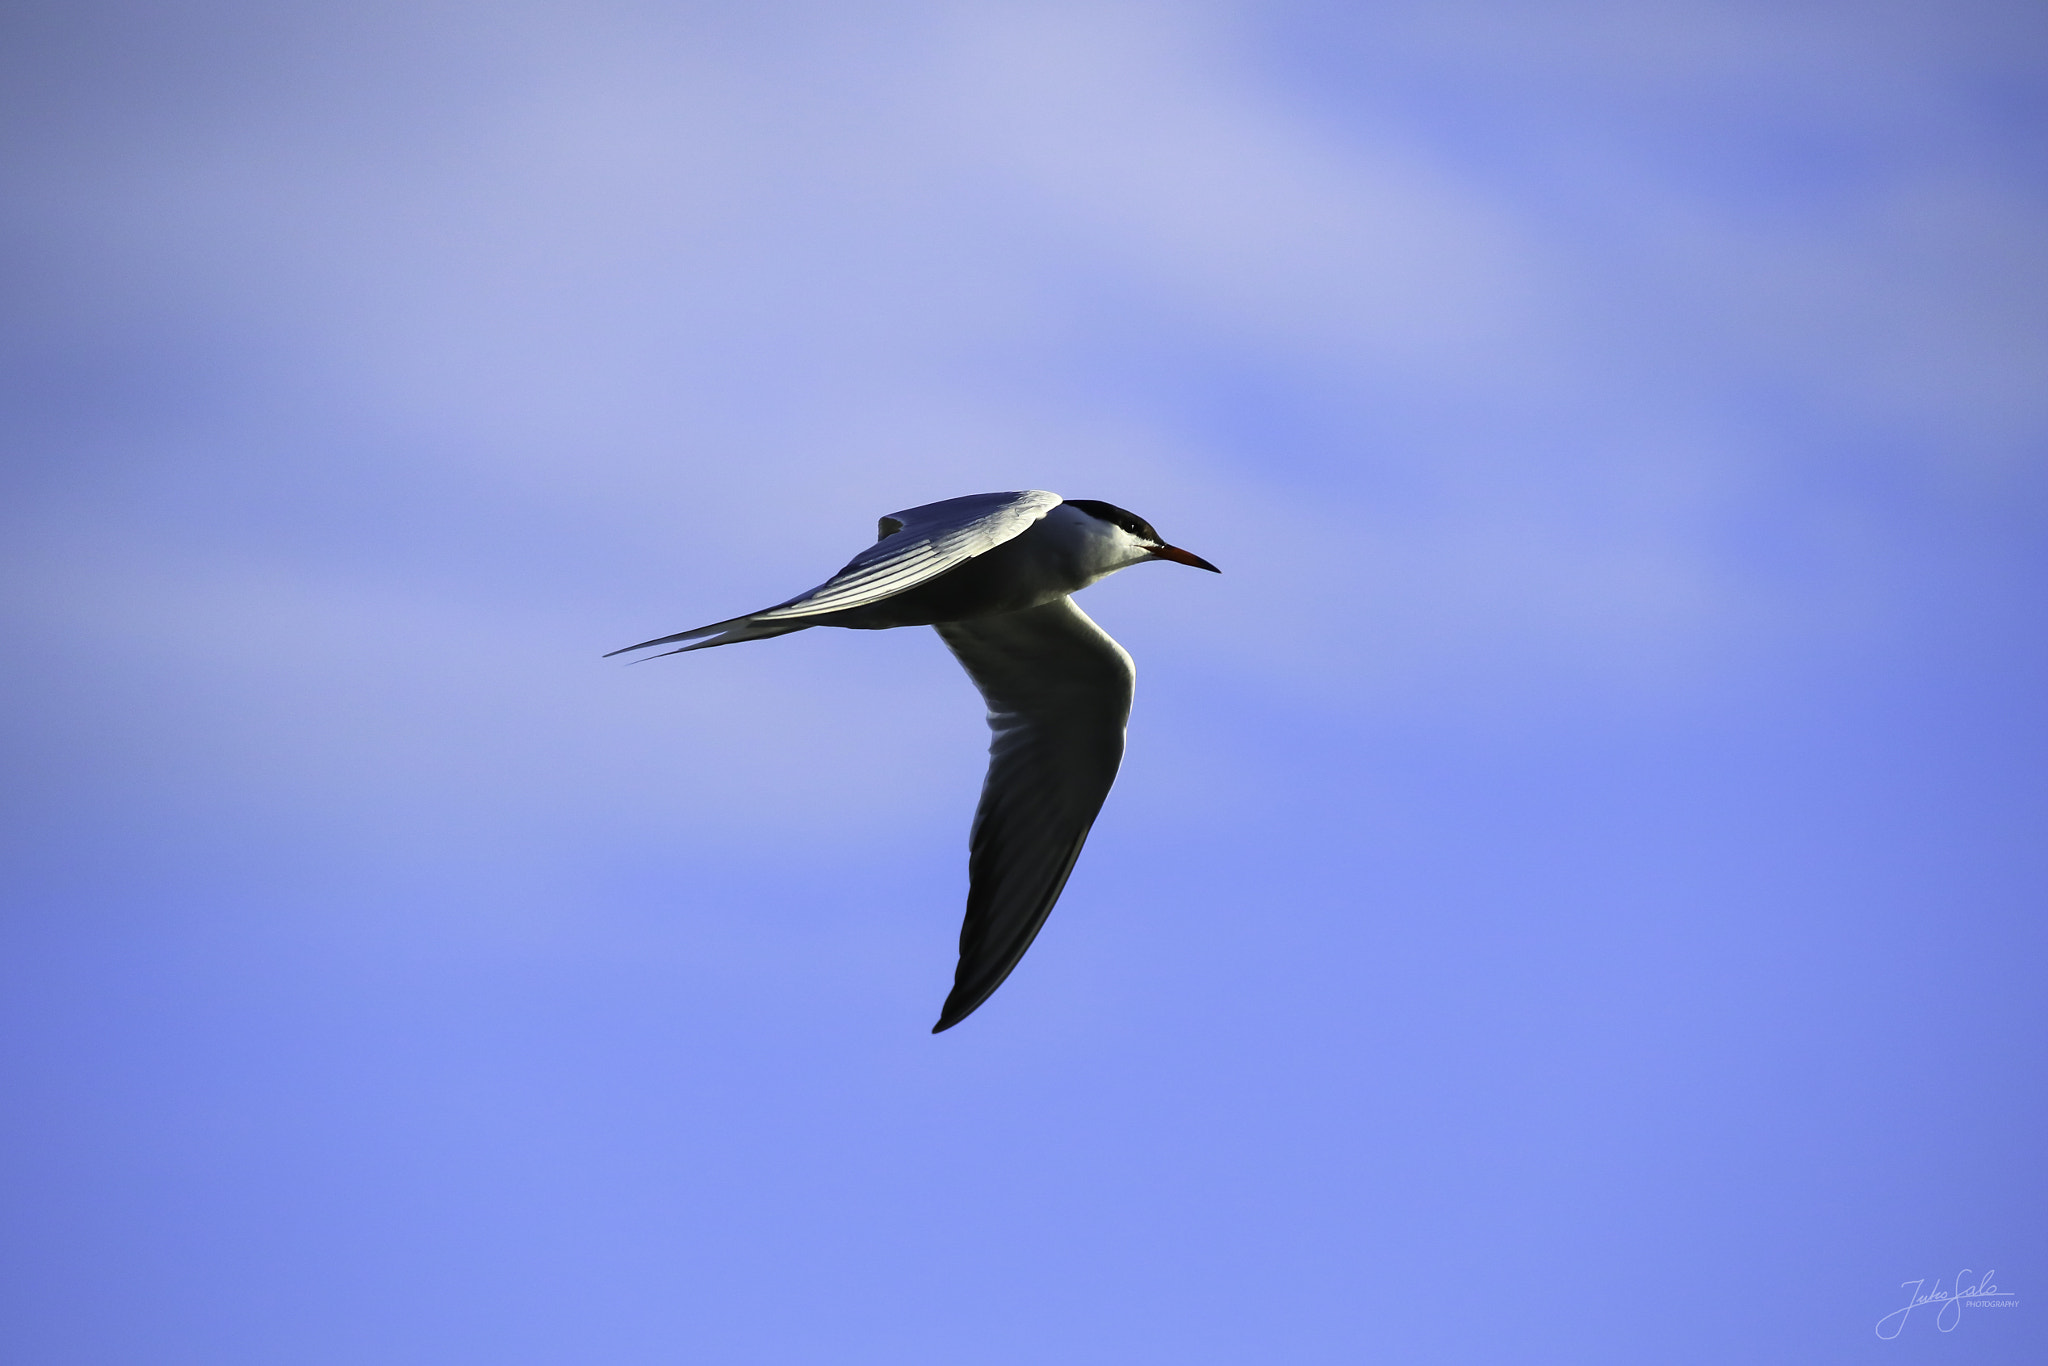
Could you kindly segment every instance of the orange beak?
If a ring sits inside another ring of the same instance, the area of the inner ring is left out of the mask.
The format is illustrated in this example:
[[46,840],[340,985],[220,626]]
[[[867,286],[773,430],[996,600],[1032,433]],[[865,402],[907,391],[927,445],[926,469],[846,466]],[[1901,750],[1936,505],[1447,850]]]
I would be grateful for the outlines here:
[[1221,573],[1216,567],[1204,559],[1188,551],[1169,545],[1162,544],[1151,549],[1150,553],[1153,557],[1172,561],[1211,572]]

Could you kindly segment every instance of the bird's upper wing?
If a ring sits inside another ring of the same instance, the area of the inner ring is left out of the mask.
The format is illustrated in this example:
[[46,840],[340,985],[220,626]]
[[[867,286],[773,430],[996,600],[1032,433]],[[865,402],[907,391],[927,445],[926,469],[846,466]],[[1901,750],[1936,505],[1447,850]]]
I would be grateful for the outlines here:
[[933,1032],[949,1028],[971,1013],[999,987],[1027,950],[1058,898],[1119,768],[1134,687],[1134,668],[1128,653],[1064,596],[1038,608],[935,626],[987,701],[991,760],[970,838],[970,888],[955,983]]
[[882,537],[825,583],[792,600],[753,615],[763,621],[815,616],[861,607],[886,599],[935,577],[1016,537],[1063,500],[1058,494],[1037,490],[965,496],[897,512],[881,519]]
[[685,649],[697,649],[805,629],[809,618],[866,606],[902,593],[1016,537],[1062,502],[1060,495],[1042,489],[964,496],[897,512],[880,519],[881,538],[823,584],[781,604],[734,619],[629,646],[612,654],[710,636]]

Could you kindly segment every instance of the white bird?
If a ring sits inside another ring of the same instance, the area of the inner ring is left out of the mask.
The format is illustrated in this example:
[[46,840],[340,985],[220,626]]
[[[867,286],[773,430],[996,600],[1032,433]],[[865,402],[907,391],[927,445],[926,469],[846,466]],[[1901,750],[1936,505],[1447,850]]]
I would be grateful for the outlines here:
[[909,509],[880,518],[878,540],[824,584],[774,607],[613,651],[613,655],[681,641],[696,641],[664,655],[780,635],[823,625],[864,630],[931,624],[987,701],[991,760],[970,834],[970,885],[955,981],[933,1033],[957,1025],[996,990],[1022,958],[1060,895],[1121,763],[1134,682],[1131,657],[1068,596],[1121,569],[1160,558],[1220,573],[1201,557],[1166,543],[1146,521],[1112,504],[1033,490],[965,496]]

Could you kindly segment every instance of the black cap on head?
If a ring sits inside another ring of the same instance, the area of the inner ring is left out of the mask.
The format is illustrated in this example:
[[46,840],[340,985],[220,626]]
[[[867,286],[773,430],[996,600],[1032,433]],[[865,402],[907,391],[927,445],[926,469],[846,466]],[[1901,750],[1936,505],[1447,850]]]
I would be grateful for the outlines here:
[[1163,540],[1152,526],[1143,519],[1124,509],[1100,500],[1086,499],[1065,499],[1065,503],[1099,519],[1117,526],[1151,544],[1163,544]]

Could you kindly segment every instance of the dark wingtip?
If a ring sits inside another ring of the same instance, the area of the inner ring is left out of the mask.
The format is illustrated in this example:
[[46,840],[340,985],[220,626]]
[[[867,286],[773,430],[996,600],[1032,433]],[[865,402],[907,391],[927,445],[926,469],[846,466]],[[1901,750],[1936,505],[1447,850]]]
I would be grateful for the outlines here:
[[941,1016],[931,1030],[934,1035],[950,1029],[960,1023],[974,1012],[987,998],[990,992],[969,1003],[963,1004],[956,995],[950,996],[942,1008]]

